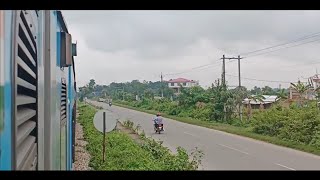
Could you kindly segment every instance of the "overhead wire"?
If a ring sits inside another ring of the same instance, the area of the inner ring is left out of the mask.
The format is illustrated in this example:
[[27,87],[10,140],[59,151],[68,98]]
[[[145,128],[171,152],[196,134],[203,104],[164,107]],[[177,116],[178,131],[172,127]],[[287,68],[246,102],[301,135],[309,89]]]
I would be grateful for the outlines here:
[[316,32],[318,33],[315,33],[301,37],[297,39],[284,43],[283,43],[276,45],[260,49],[244,53],[239,53],[242,55],[246,55],[254,53],[261,51],[267,50],[270,49],[277,47],[283,46],[294,43],[308,39],[315,37],[320,36],[320,32]]

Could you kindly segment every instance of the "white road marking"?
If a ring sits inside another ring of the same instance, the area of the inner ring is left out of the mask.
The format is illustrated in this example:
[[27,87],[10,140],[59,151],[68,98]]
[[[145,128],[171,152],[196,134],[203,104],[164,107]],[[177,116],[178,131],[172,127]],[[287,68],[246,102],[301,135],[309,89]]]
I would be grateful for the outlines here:
[[227,146],[222,144],[217,144],[219,145],[233,150],[240,152],[244,154],[249,155],[249,153],[242,151],[238,149]]
[[194,137],[200,138],[198,136],[185,132],[184,133]]
[[281,164],[276,163],[276,165],[286,168],[290,170],[294,170],[295,172],[295,169],[291,168]]

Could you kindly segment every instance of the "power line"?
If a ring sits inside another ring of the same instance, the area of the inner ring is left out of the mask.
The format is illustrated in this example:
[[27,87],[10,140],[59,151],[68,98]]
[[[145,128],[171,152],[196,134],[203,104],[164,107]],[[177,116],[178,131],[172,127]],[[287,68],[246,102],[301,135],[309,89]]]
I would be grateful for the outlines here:
[[277,51],[290,48],[306,44],[318,41],[320,41],[320,39],[316,39],[316,40],[309,41],[302,43],[291,46],[286,47],[284,48],[278,49],[271,51],[269,51],[257,54],[251,56],[247,56],[243,58],[247,58],[261,55],[266,54],[267,54]]
[[[254,80],[255,81],[270,82],[285,83],[290,83],[292,82],[284,81],[280,81],[266,80],[257,79],[251,78],[241,77],[241,79]],[[237,77],[239,76],[228,74],[225,75],[233,77]]]
[[200,68],[211,66],[220,63],[216,61],[208,64],[207,64],[199,66],[197,66],[192,68],[181,72],[173,73],[163,74],[169,76],[173,75],[177,75],[186,73]]
[[[253,51],[245,53],[241,53],[241,55],[246,55],[251,54],[262,51],[270,49],[277,47],[279,47],[295,43],[301,41],[319,36],[320,36],[320,32],[316,32],[318,33],[315,33],[301,37],[297,39],[284,43],[283,43],[269,47]],[[289,46],[282,48],[274,50],[261,53],[250,56],[244,57],[245,58],[257,56],[274,52],[279,50],[284,49],[290,48],[306,44],[314,42],[319,41],[320,39],[316,39],[316,40],[309,41],[291,46]],[[192,68],[191,69],[176,73],[172,73],[164,74],[165,75],[177,75],[189,72],[190,71],[204,67],[210,66],[217,63],[213,62],[215,63],[211,63],[199,66]],[[237,60],[235,59],[233,60],[227,61],[227,63],[229,63]]]
[[246,55],[254,53],[261,51],[268,50],[266,49],[271,49],[273,48],[282,46],[290,44],[297,42],[302,41],[306,39],[309,39],[320,35],[320,32],[316,32],[318,33],[315,33],[305,36],[299,38],[285,43],[283,43],[269,47],[253,51],[245,53],[241,53],[241,55]]
[[310,63],[301,63],[288,66],[277,66],[280,67],[292,67],[302,65],[302,66],[305,65],[309,65],[320,64],[320,62],[314,62]]
[[[263,51],[269,49],[276,48],[274,47],[279,47],[290,44],[308,39],[319,36],[320,34],[320,32],[318,32],[316,33],[302,37],[292,41],[285,43],[284,43],[269,47],[258,50],[253,51],[241,54],[251,54],[256,52]],[[267,54],[284,49],[286,49],[302,45],[318,41],[320,41],[320,39],[315,39],[317,40],[313,40],[298,44],[292,45],[294,46],[289,46],[282,48],[274,50],[261,53],[256,54],[251,56],[247,56],[243,58],[241,59],[243,59],[256,56],[263,55],[263,54]],[[189,72],[190,71],[204,67],[210,66],[218,63],[215,62],[213,63],[211,63],[195,67],[188,70],[176,73],[172,73],[166,74],[164,75],[177,75]],[[232,60],[226,62],[228,63],[236,61],[236,59],[234,59]]]

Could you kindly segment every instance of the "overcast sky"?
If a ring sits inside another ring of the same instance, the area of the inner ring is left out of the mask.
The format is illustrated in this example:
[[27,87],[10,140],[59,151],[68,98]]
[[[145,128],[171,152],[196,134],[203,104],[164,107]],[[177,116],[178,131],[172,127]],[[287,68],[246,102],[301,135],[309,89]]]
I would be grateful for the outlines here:
[[[320,32],[320,11],[62,11],[73,40],[78,42],[78,55],[75,59],[78,86],[83,86],[93,77],[98,84],[108,84],[112,82],[121,82],[135,80],[148,80],[153,81],[160,80],[160,73],[167,74],[177,73],[186,71],[186,73],[175,75],[164,75],[165,80],[181,77],[195,80],[199,80],[200,84],[205,87],[221,76],[222,64],[220,59],[224,53],[228,57],[240,55],[244,53],[283,43],[311,34]],[[248,58],[241,61],[241,76],[245,78],[289,82],[311,76],[316,73],[316,68],[320,72],[319,41],[285,49],[268,54]],[[267,85],[273,87],[278,87],[281,83],[283,87],[288,87],[290,83],[268,82],[255,81],[243,79],[241,84],[251,89],[254,85],[261,86]],[[237,76],[237,62],[226,63],[226,73]],[[238,85],[238,77],[226,76],[229,85]],[[217,62],[213,65],[190,71],[194,67]],[[308,40],[320,40],[320,36]]]

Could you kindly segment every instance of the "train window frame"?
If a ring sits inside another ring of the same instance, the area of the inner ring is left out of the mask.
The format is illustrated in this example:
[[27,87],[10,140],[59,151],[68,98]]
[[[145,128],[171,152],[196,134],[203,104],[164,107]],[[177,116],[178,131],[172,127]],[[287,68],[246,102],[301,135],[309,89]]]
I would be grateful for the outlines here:
[[60,42],[60,68],[66,67],[70,67],[72,64],[72,39],[71,34],[70,34],[66,32],[60,32],[61,41]]

